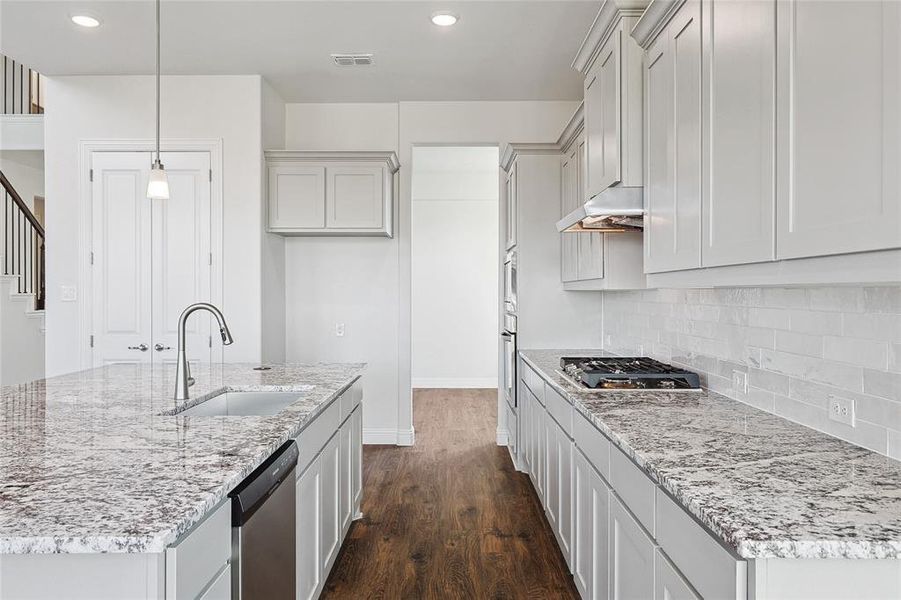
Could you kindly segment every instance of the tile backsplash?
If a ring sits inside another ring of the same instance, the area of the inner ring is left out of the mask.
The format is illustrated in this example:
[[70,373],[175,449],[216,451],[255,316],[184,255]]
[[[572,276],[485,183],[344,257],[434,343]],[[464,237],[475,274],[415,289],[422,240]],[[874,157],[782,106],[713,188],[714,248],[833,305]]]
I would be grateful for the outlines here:
[[[901,460],[901,286],[875,287],[848,287],[665,289],[603,293],[603,320],[605,349],[622,354],[644,354],[700,372],[705,387],[730,397]],[[832,397],[853,401],[856,414],[856,427],[828,419],[828,406]],[[747,375],[748,392],[732,383],[735,371]]]

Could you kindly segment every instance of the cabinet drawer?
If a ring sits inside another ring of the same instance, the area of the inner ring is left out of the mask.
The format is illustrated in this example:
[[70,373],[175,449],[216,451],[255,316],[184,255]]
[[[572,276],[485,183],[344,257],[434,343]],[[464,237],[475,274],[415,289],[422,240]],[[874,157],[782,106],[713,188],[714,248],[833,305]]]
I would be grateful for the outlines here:
[[199,600],[231,600],[232,592],[231,569],[231,565],[226,565],[222,571],[212,584],[208,587]]
[[611,443],[600,431],[581,414],[574,414],[573,436],[575,443],[580,449],[595,469],[608,481],[610,480],[610,463]]
[[651,534],[655,536],[655,510],[656,486],[646,474],[638,467],[619,449],[613,449],[610,454],[610,482],[615,491],[638,520]]
[[543,406],[545,404],[544,393],[544,381],[532,367],[523,361],[523,373],[522,378],[524,382]]
[[341,420],[341,398],[333,400],[330,405],[302,430],[296,439],[299,455],[296,471],[298,478],[306,468],[319,453],[334,433],[338,430]]
[[558,423],[569,438],[572,438],[573,424],[573,408],[569,401],[552,388],[546,385],[545,392],[545,402],[548,411]]
[[659,547],[655,554],[655,587],[654,600],[702,600],[673,565]]
[[225,501],[208,517],[181,540],[167,549],[165,554],[166,568],[166,597],[179,600],[196,598],[215,578],[229,561],[231,554],[231,501]]
[[682,572],[696,590],[705,598],[730,599],[745,599],[747,594],[747,563],[735,557],[710,534],[661,490],[657,489],[657,526],[656,539],[674,565]]
[[362,400],[362,388],[361,383],[357,381],[340,396],[340,422],[344,422],[352,413]]

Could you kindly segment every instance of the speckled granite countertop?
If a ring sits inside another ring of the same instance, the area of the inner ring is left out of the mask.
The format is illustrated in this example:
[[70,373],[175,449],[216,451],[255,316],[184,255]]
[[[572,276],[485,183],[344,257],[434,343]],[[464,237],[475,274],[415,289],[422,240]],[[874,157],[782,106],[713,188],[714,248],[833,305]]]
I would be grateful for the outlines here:
[[0,553],[59,553],[160,552],[223,500],[229,492],[287,440],[293,437],[333,399],[360,377],[364,364],[273,365],[269,371],[253,371],[251,363],[192,367],[196,383],[191,389],[189,405],[226,391],[298,391],[298,400],[273,417],[202,417],[162,416],[180,408],[172,398],[175,368],[115,365],[0,389]]
[[699,520],[744,558],[901,558],[901,466],[899,462],[706,390],[699,392],[594,392],[578,388],[558,373],[561,356],[590,356],[604,353],[573,350],[521,350],[522,359],[536,369],[584,415]]

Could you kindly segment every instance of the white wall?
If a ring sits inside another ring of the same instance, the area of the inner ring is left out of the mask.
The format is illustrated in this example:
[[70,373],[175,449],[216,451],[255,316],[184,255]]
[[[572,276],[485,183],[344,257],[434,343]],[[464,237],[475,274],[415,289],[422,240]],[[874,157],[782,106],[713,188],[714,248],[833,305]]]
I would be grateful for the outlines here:
[[[86,180],[87,166],[80,165],[79,142],[87,140],[151,140],[154,134],[154,78],[142,76],[77,77],[48,77],[45,122],[45,149],[47,212],[47,374],[52,375],[80,369],[79,358],[89,332],[79,331],[79,302],[63,302],[60,297],[61,285],[78,286],[79,299],[88,282],[79,281],[79,269],[87,260],[87,249],[79,248],[78,226],[82,219],[80,185]],[[224,311],[236,343],[225,348],[224,356],[227,361],[258,361],[261,357],[261,240],[261,77],[255,76],[174,76],[162,78],[162,138],[167,139],[221,139],[223,147],[224,227]]]
[[[261,280],[262,286],[261,309],[261,359],[265,362],[284,362],[286,357],[285,262],[285,237],[263,231],[261,235],[262,246],[261,255]],[[284,101],[264,79],[262,84],[261,127],[261,144],[263,150],[285,148],[285,129],[286,105]],[[260,204],[262,224],[265,230],[267,215],[266,202],[262,200]],[[266,198],[266,172],[264,163],[262,169],[262,198]]]
[[437,147],[416,147],[413,152],[412,201],[412,385],[421,388],[497,388],[498,283],[497,250],[499,241],[498,206],[498,147]]
[[[682,290],[669,289],[603,293],[605,348],[621,354],[644,354],[700,372],[704,386],[735,399],[901,460],[901,286],[877,287],[848,286],[842,287],[776,288],[729,288]],[[834,397],[850,400],[856,404],[856,428],[828,419],[828,402]],[[732,389],[732,371],[747,374],[750,387],[748,393]]]
[[[293,238],[286,241],[287,360],[363,360],[370,365],[364,377],[364,438],[367,443],[412,443],[411,329],[411,179],[412,149],[415,144],[498,145],[504,142],[555,141],[578,103],[572,102],[406,102],[402,103],[335,104],[288,104],[286,111],[286,147],[290,149],[323,150],[396,150],[400,158],[400,196],[396,205],[396,238]],[[345,323],[346,335],[340,339],[335,334],[335,323]]]
[[44,152],[39,150],[0,150],[0,169],[29,207],[33,209],[34,196],[44,196]]

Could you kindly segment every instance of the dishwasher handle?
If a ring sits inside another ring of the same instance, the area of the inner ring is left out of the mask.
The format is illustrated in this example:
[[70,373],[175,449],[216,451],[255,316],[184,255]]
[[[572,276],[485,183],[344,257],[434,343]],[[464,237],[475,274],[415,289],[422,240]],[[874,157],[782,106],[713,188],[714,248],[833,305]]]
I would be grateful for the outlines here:
[[[228,495],[232,500],[232,527],[238,527],[243,526],[266,500],[289,476],[293,474],[300,454],[295,440],[290,440],[269,457]],[[293,476],[288,483],[294,485]]]

